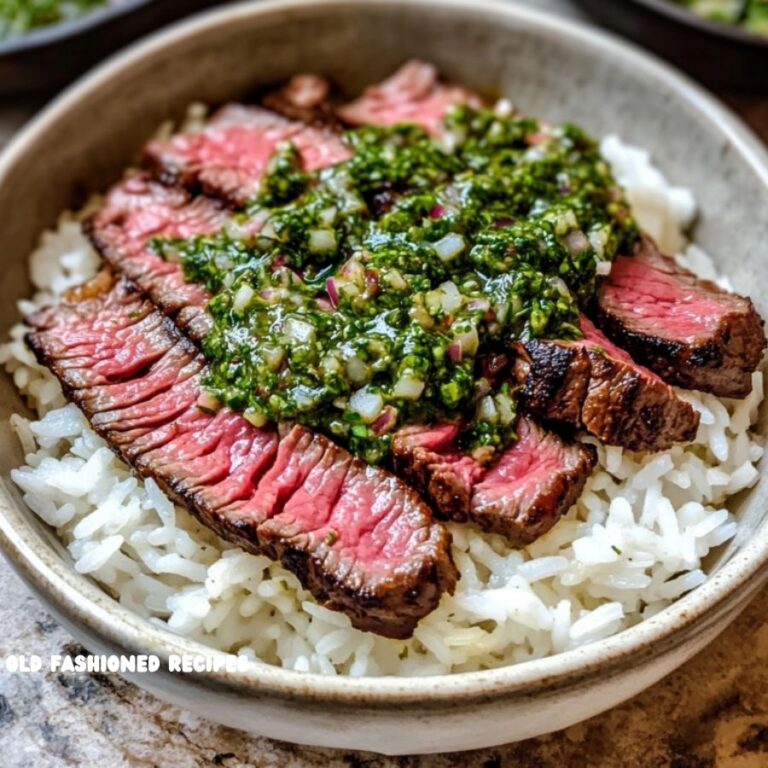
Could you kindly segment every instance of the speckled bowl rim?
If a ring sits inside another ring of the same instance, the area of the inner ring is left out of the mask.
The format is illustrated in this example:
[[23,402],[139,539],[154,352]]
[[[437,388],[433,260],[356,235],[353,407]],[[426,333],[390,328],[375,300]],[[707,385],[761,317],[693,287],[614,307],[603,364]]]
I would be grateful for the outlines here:
[[[530,697],[568,689],[589,680],[606,680],[626,667],[636,667],[680,647],[695,629],[703,633],[725,615],[735,616],[768,577],[768,521],[705,583],[655,616],[612,637],[558,655],[491,670],[420,678],[324,676],[316,673],[300,673],[255,661],[245,671],[190,673],[187,680],[208,688],[236,689],[239,693],[320,703],[334,702],[389,710],[409,705],[422,708],[464,705],[483,700]],[[155,626],[117,603],[65,562],[44,542],[0,481],[0,545],[21,576],[50,602],[53,611],[102,641],[136,653],[153,653],[166,660],[170,654],[201,653],[223,658],[224,654]],[[759,141],[733,114],[685,76],[625,42],[587,26],[500,0],[331,0],[322,4],[335,10],[365,5],[397,13],[399,6],[417,6],[428,11],[470,10],[473,14],[496,18],[507,17],[561,36],[604,57],[621,59],[655,82],[661,80],[706,121],[711,122],[768,187],[768,156]],[[227,26],[240,19],[317,11],[318,3],[311,0],[265,0],[256,4],[244,3],[210,11],[154,35],[113,58],[69,88],[17,135],[0,157],[0,184],[12,183],[9,177],[15,158],[33,146],[45,127],[106,81],[119,77],[133,62],[150,53],[223,24]],[[758,483],[768,482],[765,467]]]

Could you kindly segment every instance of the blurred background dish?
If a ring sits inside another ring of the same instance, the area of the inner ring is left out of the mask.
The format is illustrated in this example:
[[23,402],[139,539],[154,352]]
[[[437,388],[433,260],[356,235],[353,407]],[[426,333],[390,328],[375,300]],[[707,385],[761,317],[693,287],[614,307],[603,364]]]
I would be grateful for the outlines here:
[[1,0],[0,5],[0,95],[5,96],[55,91],[101,59],[133,40],[187,14],[218,4],[222,0],[64,0]]
[[[768,35],[757,34],[758,30],[768,28],[768,5],[763,9],[756,6],[750,25],[755,31],[747,30],[746,25],[715,20],[707,11],[717,10],[723,4],[709,2],[706,8],[699,1],[694,8],[674,0],[621,0],[617,2],[602,0],[576,0],[593,18],[660,54],[710,86],[759,93],[768,93]],[[736,21],[746,18],[742,12],[736,14],[737,6],[741,8],[741,0],[735,0],[729,17]]]
[[124,0],[1,0],[0,5],[0,39],[21,36],[41,27],[76,19],[96,9],[109,5],[117,5]]
[[733,26],[737,26],[756,35],[768,35],[768,0],[675,0],[679,4],[684,6],[697,16]]
[[739,27],[748,32],[759,35],[768,35],[768,0],[674,0],[679,4],[687,8],[693,13],[703,18],[723,24]]

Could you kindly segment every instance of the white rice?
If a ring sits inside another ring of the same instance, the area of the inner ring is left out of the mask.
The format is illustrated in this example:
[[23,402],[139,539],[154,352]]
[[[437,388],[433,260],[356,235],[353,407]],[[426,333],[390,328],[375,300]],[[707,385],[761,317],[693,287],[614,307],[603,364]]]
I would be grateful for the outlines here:
[[[451,525],[454,557],[462,575],[456,592],[420,623],[411,641],[393,641],[352,629],[346,616],[319,607],[283,567],[225,543],[168,500],[152,480],[140,480],[104,444],[74,405],[66,404],[56,380],[36,363],[22,341],[24,327],[15,327],[11,342],[0,348],[0,359],[39,416],[34,421],[15,415],[11,420],[25,455],[25,464],[12,473],[30,508],[57,531],[67,545],[77,571],[91,576],[128,608],[174,632],[220,649],[300,671],[355,675],[428,675],[490,668],[557,653],[616,633],[659,611],[707,579],[701,562],[711,550],[734,536],[738,525],[725,506],[727,498],[757,481],[756,464],[764,452],[758,437],[750,431],[763,395],[762,376],[755,373],[753,394],[739,402],[691,392],[680,393],[701,413],[701,426],[694,443],[661,453],[641,455],[597,443],[600,463],[576,506],[550,533],[523,550],[512,550],[501,537],[483,534],[469,526]],[[684,234],[696,210],[690,191],[670,186],[645,153],[610,136],[603,141],[602,151],[627,191],[639,221],[667,252],[679,253],[679,260],[707,277],[716,277],[712,262],[697,246],[686,246]],[[22,313],[56,299],[65,289],[92,277],[99,263],[72,216],[64,216],[56,232],[46,233],[30,260],[31,277],[39,293],[19,305]]]

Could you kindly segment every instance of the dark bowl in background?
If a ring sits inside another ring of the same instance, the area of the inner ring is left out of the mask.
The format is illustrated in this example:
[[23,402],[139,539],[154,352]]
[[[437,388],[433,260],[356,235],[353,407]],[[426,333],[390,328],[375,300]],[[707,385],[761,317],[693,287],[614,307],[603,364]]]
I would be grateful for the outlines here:
[[768,38],[748,32],[740,28],[703,19],[672,0],[576,0],[579,4],[598,21],[661,55],[706,84],[715,88],[752,93],[768,94]]
[[93,10],[75,19],[38,28],[19,36],[0,41],[0,96],[17,96],[23,94],[50,92],[59,89],[98,61],[137,38],[183,16],[210,6],[220,4],[223,0],[122,0],[115,4]]

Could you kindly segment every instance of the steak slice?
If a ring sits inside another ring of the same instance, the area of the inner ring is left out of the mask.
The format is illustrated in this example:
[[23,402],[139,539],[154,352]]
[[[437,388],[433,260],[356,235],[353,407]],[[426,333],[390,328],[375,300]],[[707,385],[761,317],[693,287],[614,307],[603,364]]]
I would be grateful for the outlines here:
[[282,86],[266,94],[261,102],[264,107],[290,119],[321,127],[339,128],[338,121],[330,100],[330,85],[325,78],[312,73],[302,73],[293,76]]
[[418,621],[436,607],[443,593],[453,591],[458,575],[450,555],[450,535],[415,492],[385,470],[369,466],[322,436],[298,425],[279,431],[254,427],[241,415],[223,407],[212,414],[199,406],[205,362],[193,344],[125,280],[107,286],[104,279],[78,294],[83,299],[42,310],[26,320],[34,329],[27,338],[39,361],[55,373],[67,393],[116,452],[145,476],[155,478],[166,490],[224,538],[250,551],[279,559],[319,601],[348,615],[355,627],[395,638],[410,637]]
[[463,86],[440,83],[437,71],[433,65],[412,59],[381,83],[367,87],[361,96],[337,110],[339,117],[345,122],[353,126],[370,125],[387,126],[404,122],[418,124],[431,134],[436,135],[441,132],[443,117],[452,106],[467,104],[478,107],[483,105],[481,98]]
[[230,103],[218,110],[203,128],[176,134],[167,139],[157,139],[150,142],[144,149],[144,163],[162,182],[179,185],[225,200],[238,207],[244,206],[258,194],[261,178],[280,143],[290,142],[297,148],[307,172],[345,161],[350,155],[349,149],[340,136],[333,131],[290,120],[260,107]]
[[679,266],[673,259],[662,254],[647,236],[634,256],[619,256],[599,291],[596,314],[597,323],[614,341],[627,349],[636,360],[647,366],[669,383],[726,397],[745,397],[751,390],[752,375],[762,359],[766,344],[763,322],[750,299],[727,291]]
[[449,422],[430,427],[412,427],[401,430],[393,436],[393,458],[396,471],[418,489],[441,517],[463,522],[473,522],[485,531],[504,535],[515,547],[530,543],[551,529],[560,517],[576,502],[596,462],[596,452],[592,446],[566,440],[539,426],[527,416],[519,417],[517,428],[518,440],[509,446],[488,469],[457,449],[458,425]]
[[404,427],[395,433],[392,440],[392,459],[396,473],[403,477],[427,499],[442,517],[462,522],[468,519],[473,487],[484,475],[483,467],[470,456],[462,453],[457,447],[459,425],[452,422],[445,422],[436,425]]
[[636,450],[666,450],[676,443],[694,440],[699,422],[699,415],[690,404],[678,397],[672,388],[651,371],[634,362],[628,354],[613,344],[584,316],[581,322],[584,340],[566,342],[535,339],[513,344],[518,356],[513,369],[520,386],[520,403],[526,411],[541,421],[561,423],[585,429],[606,443]]
[[205,310],[209,295],[202,285],[187,282],[181,264],[166,260],[150,247],[152,237],[187,238],[215,233],[223,228],[231,217],[220,202],[203,196],[193,197],[184,189],[166,186],[154,180],[142,171],[126,177],[110,189],[101,208],[83,222],[83,229],[110,268],[133,282],[193,340],[200,341],[210,329],[210,318]]
[[220,202],[204,197],[193,197],[181,188],[169,187],[151,179],[146,173],[140,172],[131,175],[114,185],[105,197],[102,207],[84,222],[84,230],[107,264],[116,272],[130,278],[166,314],[172,318],[192,338],[199,341],[210,329],[210,319],[205,310],[209,295],[201,285],[186,282],[181,265],[164,259],[149,246],[152,237],[186,238],[216,233],[228,222],[229,215]]

